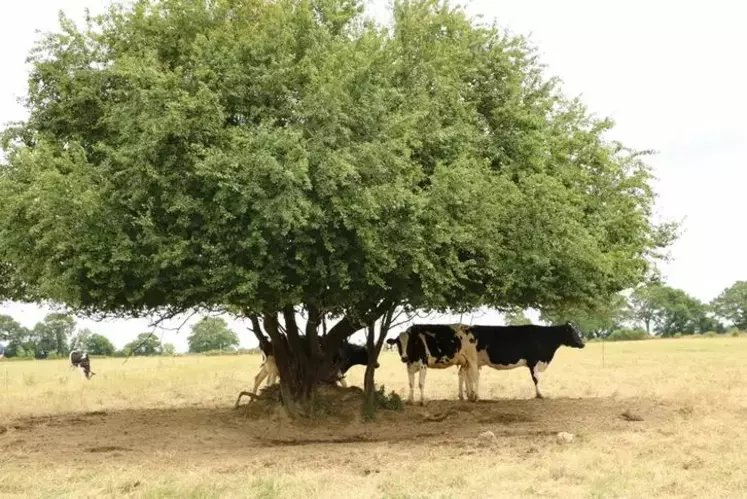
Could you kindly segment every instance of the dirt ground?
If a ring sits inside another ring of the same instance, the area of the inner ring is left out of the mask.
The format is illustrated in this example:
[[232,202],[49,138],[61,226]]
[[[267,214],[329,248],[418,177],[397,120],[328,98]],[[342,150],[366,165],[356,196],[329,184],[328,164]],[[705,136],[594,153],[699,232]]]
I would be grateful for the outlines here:
[[[302,423],[289,421],[279,413],[264,418],[234,407],[225,375],[240,359],[175,360],[173,365],[154,366],[152,359],[127,368],[127,378],[119,379],[114,361],[99,361],[111,374],[88,382],[62,377],[42,362],[6,363],[6,394],[17,394],[17,411],[8,410],[13,401],[6,395],[0,426],[0,497],[392,497],[465,497],[476,494],[486,497],[747,497],[744,424],[747,414],[744,396],[747,371],[735,362],[716,369],[707,361],[723,352],[747,354],[747,339],[678,340],[608,345],[604,371],[598,368],[598,356],[573,352],[564,354],[547,371],[546,400],[534,400],[528,373],[481,371],[489,393],[507,392],[507,396],[475,403],[456,401],[456,370],[431,374],[425,390],[435,397],[424,406],[407,406],[403,412],[382,411],[374,423],[362,423],[359,417]],[[405,396],[406,375],[394,355],[384,357],[381,379]],[[55,400],[50,388],[58,384],[68,397]],[[160,387],[152,378],[153,371],[166,374]],[[27,375],[17,385],[7,379],[16,373]],[[39,367],[36,379],[29,383],[30,366]],[[572,433],[573,441],[560,441],[559,432]],[[152,387],[138,396],[139,382]],[[256,371],[249,369],[245,376],[248,381]],[[66,402],[71,410],[56,410]],[[494,437],[479,437],[489,430]],[[673,369],[679,362],[686,370]]]

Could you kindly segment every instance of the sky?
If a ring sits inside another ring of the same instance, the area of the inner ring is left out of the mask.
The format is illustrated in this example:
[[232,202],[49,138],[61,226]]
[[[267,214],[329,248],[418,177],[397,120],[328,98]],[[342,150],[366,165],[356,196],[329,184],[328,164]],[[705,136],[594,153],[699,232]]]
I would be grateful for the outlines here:
[[[656,176],[657,218],[681,221],[683,233],[671,249],[671,261],[660,266],[668,283],[706,302],[737,280],[747,280],[747,270],[744,189],[747,184],[747,100],[743,48],[747,46],[747,32],[742,25],[747,16],[747,5],[731,0],[601,2],[592,0],[475,0],[467,4],[468,12],[497,22],[514,33],[526,35],[538,49],[550,75],[561,77],[565,93],[581,97],[592,113],[612,118],[617,125],[610,136],[633,148],[657,150],[649,160]],[[25,118],[25,111],[16,101],[25,94],[28,68],[24,62],[39,32],[56,29],[59,10],[79,19],[86,8],[97,14],[110,3],[106,0],[25,0],[21,2],[3,2],[0,11],[0,124]],[[149,331],[147,320],[96,322],[81,320],[79,325],[109,337],[118,348],[142,331]],[[0,304],[0,314],[10,314],[26,326],[33,326],[48,310],[32,305]],[[174,343],[179,351],[185,351],[189,324],[180,331],[157,330],[163,341]],[[483,311],[468,317],[430,317],[435,320],[487,323],[500,321],[496,313]],[[242,322],[231,322],[244,347],[257,344]],[[387,1],[369,1],[369,11],[382,18],[386,15]]]

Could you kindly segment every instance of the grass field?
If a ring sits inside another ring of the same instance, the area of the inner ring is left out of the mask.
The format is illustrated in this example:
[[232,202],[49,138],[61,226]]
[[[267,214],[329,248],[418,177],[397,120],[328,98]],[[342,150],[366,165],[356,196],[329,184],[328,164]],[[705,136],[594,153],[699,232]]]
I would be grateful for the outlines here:
[[[531,379],[526,369],[501,372],[483,368],[481,374],[481,403],[457,402],[457,375],[455,369],[428,372],[425,407],[409,406],[402,412],[382,412],[375,423],[363,424],[359,420],[293,423],[280,416],[250,418],[232,407],[238,391],[250,388],[260,361],[258,356],[152,358],[94,359],[92,368],[98,374],[88,382],[63,361],[0,362],[0,497],[171,497],[338,498],[555,497],[560,498],[747,497],[747,338],[717,337],[605,344],[594,343],[583,350],[561,349],[540,383],[546,400],[534,400]],[[376,380],[406,397],[407,376],[395,353],[384,353]],[[363,367],[356,366],[347,375],[351,384],[362,385]],[[477,436],[490,429],[497,440],[483,444]],[[558,442],[558,431],[576,435],[571,443]],[[428,421],[433,414],[449,415],[440,422]]]

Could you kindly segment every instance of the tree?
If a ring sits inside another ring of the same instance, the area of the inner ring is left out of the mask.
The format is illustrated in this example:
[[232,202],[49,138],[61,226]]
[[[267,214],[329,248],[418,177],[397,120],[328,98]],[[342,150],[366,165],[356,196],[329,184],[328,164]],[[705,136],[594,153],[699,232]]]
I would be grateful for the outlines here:
[[171,343],[167,343],[163,345],[163,355],[172,356],[176,355],[176,346]]
[[716,298],[712,301],[712,307],[716,314],[741,330],[747,330],[747,281],[737,281],[731,286],[727,288]]
[[[363,18],[363,1],[138,0],[132,7],[119,6],[79,27],[63,17],[60,32],[43,37],[32,56],[27,103],[29,119],[6,130],[4,144],[7,165],[0,169],[0,264],[5,292],[25,301],[54,300],[83,315],[171,317],[194,310],[230,310],[259,323],[271,340],[280,373],[282,399],[292,414],[305,414],[318,384],[335,382],[334,355],[344,339],[396,306],[441,311],[466,311],[479,307],[540,309],[607,296],[638,284],[673,236],[672,226],[653,224],[651,174],[642,153],[604,139],[613,123],[591,117],[579,100],[564,97],[556,80],[545,78],[535,50],[524,38],[507,35],[493,26],[478,26],[461,10],[438,0],[394,1],[391,29]],[[331,326],[324,336],[318,328],[327,322]]]
[[509,312],[505,314],[505,323],[508,325],[526,325],[531,324],[531,320],[526,317],[523,310],[515,310]]
[[192,332],[188,338],[189,352],[194,353],[199,353],[212,350],[229,349],[239,346],[239,339],[236,333],[230,329],[224,319],[216,317],[205,317],[192,327]]
[[6,315],[0,315],[0,341],[8,342],[5,348],[5,356],[9,358],[14,357],[24,357],[27,349],[30,343],[30,331],[10,316]]
[[90,354],[94,355],[111,356],[115,353],[115,347],[107,337],[93,332],[88,338],[85,344],[86,351]]
[[94,334],[90,329],[84,328],[71,337],[70,342],[70,350],[79,349],[87,349],[90,337]]
[[659,284],[648,284],[650,285],[641,286],[634,290],[631,295],[629,301],[629,314],[632,321],[642,324],[648,334],[652,334],[652,330],[656,316],[656,311],[661,301],[660,295],[662,289]]
[[46,315],[43,321],[36,324],[30,333],[30,342],[33,346],[30,348],[36,352],[44,351],[47,352],[55,352],[59,355],[63,356],[69,354],[69,339],[72,335],[75,329],[75,321],[73,317],[68,314],[60,313],[51,313]]
[[659,335],[667,337],[678,333],[687,334],[702,333],[714,328],[716,324],[709,319],[707,314],[708,310],[705,305],[682,290],[659,284],[652,284],[633,291],[631,298],[631,317],[644,325],[649,333],[653,329]]
[[138,335],[134,341],[127,343],[123,349],[128,355],[131,354],[134,356],[145,356],[160,355],[162,351],[162,346],[160,341],[157,336],[149,332],[145,332]]
[[558,324],[572,322],[577,325],[586,338],[605,338],[615,331],[622,328],[623,324],[629,317],[627,308],[628,304],[623,296],[615,293],[610,299],[602,300],[590,306],[579,307],[575,306],[566,307],[553,310],[545,310],[541,315],[542,321]]

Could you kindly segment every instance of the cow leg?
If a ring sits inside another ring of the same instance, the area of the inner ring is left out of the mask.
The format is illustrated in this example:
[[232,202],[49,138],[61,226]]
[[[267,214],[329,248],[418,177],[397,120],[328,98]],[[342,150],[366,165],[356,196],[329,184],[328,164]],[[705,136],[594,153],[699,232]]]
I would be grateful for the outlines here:
[[460,400],[464,400],[464,398],[463,387],[465,382],[464,379],[464,372],[462,366],[459,366],[458,371],[458,399]]
[[338,378],[340,383],[342,387],[347,388],[347,384],[345,380],[345,378],[341,371],[338,371]]
[[413,364],[407,366],[408,377],[409,387],[408,403],[414,403],[414,380],[415,372],[418,367]]
[[[255,376],[254,385],[252,393],[256,395],[258,389],[264,379],[270,375],[267,368],[265,364],[263,364],[260,369],[259,373]],[[270,377],[274,379],[274,375]],[[269,379],[268,382],[269,385]]]
[[535,388],[536,395],[535,397],[539,399],[543,399],[544,398],[540,391],[538,384],[539,382],[538,376],[540,371],[537,365],[529,367],[530,372]]
[[468,374],[469,374],[468,379],[472,377],[472,384],[469,395],[470,400],[475,402],[479,400],[479,367],[475,364],[470,364],[466,367],[469,369]]
[[425,404],[424,397],[424,387],[427,370],[427,366],[421,364],[420,368],[419,377],[420,402],[422,406]]

